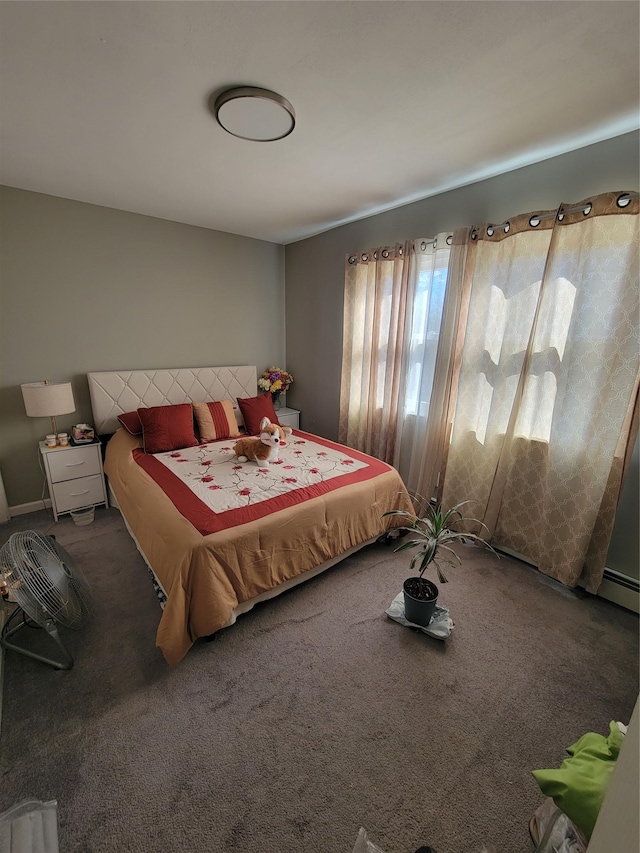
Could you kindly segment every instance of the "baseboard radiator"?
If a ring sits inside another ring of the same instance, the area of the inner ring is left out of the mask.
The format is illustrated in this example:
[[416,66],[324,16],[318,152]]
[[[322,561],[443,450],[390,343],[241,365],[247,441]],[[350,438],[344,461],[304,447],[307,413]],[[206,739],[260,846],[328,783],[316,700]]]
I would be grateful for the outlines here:
[[640,614],[640,581],[637,579],[611,569],[605,568],[602,582],[598,591],[598,595],[635,612]]
[[[598,596],[617,604],[636,613],[640,613],[640,580],[608,568],[605,568],[602,582],[597,592]],[[497,551],[513,557],[537,568],[536,564],[530,559],[507,547],[497,546]]]

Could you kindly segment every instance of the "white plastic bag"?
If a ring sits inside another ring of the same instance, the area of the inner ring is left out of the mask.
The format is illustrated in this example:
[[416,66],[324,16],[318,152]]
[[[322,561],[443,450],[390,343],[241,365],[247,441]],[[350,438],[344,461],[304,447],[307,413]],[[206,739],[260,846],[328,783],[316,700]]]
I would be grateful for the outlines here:
[[450,636],[454,624],[447,609],[436,604],[432,619],[427,627],[420,626],[405,619],[404,595],[401,591],[394,599],[389,607],[385,612],[393,620],[408,627],[418,629],[424,633],[439,639],[445,639]]
[[534,814],[530,824],[530,832],[535,848],[535,853],[586,853],[587,847],[587,841],[579,829],[555,804],[552,798],[547,798]]
[[352,853],[384,853],[384,851],[376,845],[371,842],[368,838],[367,832],[364,828],[360,827],[355,846],[353,849]]
[[58,853],[57,816],[57,800],[45,802],[34,800],[23,800],[0,815],[0,853]]

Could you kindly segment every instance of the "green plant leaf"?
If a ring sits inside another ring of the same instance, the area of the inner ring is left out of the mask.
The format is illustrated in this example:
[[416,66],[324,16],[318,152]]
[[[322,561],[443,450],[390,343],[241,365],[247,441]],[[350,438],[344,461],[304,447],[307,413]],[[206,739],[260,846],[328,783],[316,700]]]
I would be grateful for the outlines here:
[[392,510],[386,511],[382,514],[382,517],[390,516],[394,515],[395,516],[401,516],[413,520],[417,519],[415,515],[405,510]]
[[448,579],[447,578],[444,574],[441,568],[437,563],[436,565],[436,569],[438,578],[441,583],[448,583]]
[[[414,494],[412,498],[416,511],[423,514],[414,514],[405,510],[393,510],[385,512],[383,516],[395,515],[404,519],[406,523],[402,525],[402,529],[412,533],[419,538],[413,538],[394,549],[396,552],[418,548],[418,552],[412,556],[410,563],[411,571],[418,567],[420,578],[433,562],[439,579],[443,584],[448,582],[438,561],[454,567],[462,565],[460,557],[447,543],[464,542],[469,539],[485,546],[498,556],[493,548],[477,533],[467,533],[458,529],[453,525],[466,524],[477,524],[481,528],[488,529],[484,523],[475,518],[465,516],[462,511],[463,506],[474,502],[469,500],[459,502],[445,512],[441,504],[436,505],[419,494]],[[446,556],[441,552],[448,552]]]
[[441,549],[450,552],[456,560],[456,564],[448,560],[449,564],[453,566],[458,565],[462,565],[462,561],[457,553],[447,545],[441,544]]
[[405,550],[416,547],[422,547],[424,544],[424,540],[411,540],[402,544],[394,549],[394,552],[397,552]]

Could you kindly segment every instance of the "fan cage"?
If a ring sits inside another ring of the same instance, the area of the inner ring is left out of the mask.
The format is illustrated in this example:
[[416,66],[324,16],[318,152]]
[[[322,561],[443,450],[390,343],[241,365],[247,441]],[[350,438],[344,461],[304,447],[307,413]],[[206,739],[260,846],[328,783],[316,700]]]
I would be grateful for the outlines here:
[[80,627],[91,614],[91,595],[89,585],[72,558],[53,538],[34,531],[14,533],[0,550],[0,571],[4,576],[9,595],[32,620],[42,625],[50,619],[72,629]]

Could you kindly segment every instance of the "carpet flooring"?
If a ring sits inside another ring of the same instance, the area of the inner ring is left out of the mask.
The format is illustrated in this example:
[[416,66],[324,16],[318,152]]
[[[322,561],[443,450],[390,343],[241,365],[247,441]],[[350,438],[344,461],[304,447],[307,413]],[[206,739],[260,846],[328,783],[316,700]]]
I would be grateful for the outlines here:
[[[441,589],[440,602],[449,609],[456,627],[444,643],[399,625],[383,615],[407,574],[408,556],[382,544],[372,545],[320,576],[249,612],[211,643],[199,642],[175,670],[168,669],[154,641],[160,610],[146,569],[116,510],[97,509],[94,524],[78,528],[67,517],[54,524],[46,511],[16,518],[0,528],[0,543],[18,528],[53,532],[87,576],[95,597],[95,616],[80,632],[62,631],[77,663],[66,673],[10,651],[6,652],[0,771],[0,812],[24,798],[57,799],[60,848],[63,853],[137,851],[144,853],[351,853],[360,825],[386,853],[410,853],[428,843],[439,853],[478,853],[492,843],[498,853],[524,853],[529,850],[528,819],[543,799],[530,771],[560,765],[567,746],[588,730],[607,734],[610,719],[628,723],[638,692],[638,616],[608,602],[567,589],[520,562],[469,546],[459,546],[464,563]],[[49,641],[43,631],[28,630],[30,643]]]

